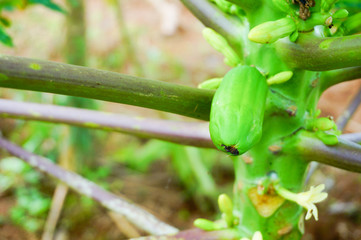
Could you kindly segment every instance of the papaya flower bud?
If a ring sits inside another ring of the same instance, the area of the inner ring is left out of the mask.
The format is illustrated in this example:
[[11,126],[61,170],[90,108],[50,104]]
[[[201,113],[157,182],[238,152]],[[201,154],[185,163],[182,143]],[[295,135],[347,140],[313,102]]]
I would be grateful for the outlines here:
[[194,224],[194,226],[203,230],[207,231],[218,230],[226,227],[221,223],[213,222],[209,220],[201,218],[199,218],[195,220],[193,224]]
[[338,19],[340,19],[348,17],[349,13],[346,9],[341,9],[337,11],[333,14],[333,18]]
[[347,20],[343,22],[342,26],[347,34],[353,34],[361,30],[361,12],[360,12],[348,17],[348,19]]
[[204,81],[198,85],[198,88],[203,89],[210,89],[214,90],[218,89],[223,78],[211,78],[213,79],[209,79],[205,81]]
[[232,200],[225,194],[221,194],[218,198],[218,203],[220,210],[223,214],[222,215],[222,219],[224,219],[227,224],[228,227],[232,227],[233,225],[233,218],[234,220],[233,213],[233,207]]
[[283,71],[267,79],[267,83],[268,85],[279,84],[283,83],[291,79],[293,75],[293,72],[291,71]]
[[297,28],[295,22],[290,18],[283,18],[278,20],[266,22],[256,26],[256,27],[252,28],[248,35],[248,38],[252,41],[258,43],[272,43],[276,41],[281,38],[291,35]]
[[224,62],[232,67],[238,66],[237,65],[242,62],[241,61],[241,60],[234,50],[232,49],[225,38],[211,28],[205,28],[203,31],[203,36],[210,45],[218,51],[222,53],[225,57],[226,61]]
[[233,208],[232,200],[231,200],[227,194],[221,194],[218,198],[218,204],[221,211],[222,212],[228,214],[232,214]]
[[299,34],[298,31],[296,31],[292,33],[289,38],[291,42],[295,42],[298,38]]
[[323,131],[327,131],[335,128],[335,126],[337,130],[337,127],[334,121],[331,119],[324,117],[321,118],[313,119],[309,122],[308,127],[308,128],[314,130],[312,131],[316,131],[320,130]]
[[194,221],[194,226],[195,226],[201,229],[206,231],[210,231],[215,229],[215,226],[213,222],[209,220],[200,218],[199,218]]

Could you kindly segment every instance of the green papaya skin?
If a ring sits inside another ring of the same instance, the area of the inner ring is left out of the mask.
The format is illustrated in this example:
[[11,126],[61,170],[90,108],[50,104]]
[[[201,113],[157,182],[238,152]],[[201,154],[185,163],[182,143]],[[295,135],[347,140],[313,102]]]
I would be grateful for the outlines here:
[[240,65],[230,70],[224,77],[219,87],[216,92],[212,101],[209,126],[211,138],[217,148],[232,155],[238,155],[242,154],[248,150],[260,140],[262,133],[262,127],[268,88],[266,79],[255,67]]

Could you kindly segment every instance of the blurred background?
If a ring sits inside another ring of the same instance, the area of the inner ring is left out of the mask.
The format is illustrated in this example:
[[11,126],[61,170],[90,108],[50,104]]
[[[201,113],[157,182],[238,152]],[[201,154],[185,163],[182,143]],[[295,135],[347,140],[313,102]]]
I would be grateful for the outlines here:
[[[12,9],[2,9],[1,18],[12,20],[6,31],[13,39],[13,48],[0,44],[0,53],[11,55],[62,62],[117,72],[196,87],[200,82],[210,78],[223,76],[228,69],[223,63],[223,57],[208,45],[201,35],[203,25],[177,0],[58,0],[53,2],[65,10],[67,14],[36,4]],[[195,218],[202,217],[214,219],[217,215],[216,199],[219,193],[231,194],[233,179],[233,169],[231,160],[215,150],[186,147],[156,140],[142,139],[118,133],[90,130],[53,124],[18,120],[0,119],[0,128],[6,137],[30,151],[48,158],[66,168],[76,172],[113,192],[129,199],[142,206],[164,221],[181,229],[190,229]],[[109,212],[90,199],[78,195],[60,183],[35,170],[20,160],[0,151],[0,235],[0,239],[22,240],[27,239],[57,240],[78,239],[125,239],[145,235],[120,216]],[[320,219],[317,223],[312,219],[306,223],[306,233],[303,239],[361,239],[361,179],[359,175],[330,167],[321,166],[315,173],[309,184],[326,183],[330,197],[319,205]],[[7,89],[0,89],[0,97],[24,101],[71,106],[115,112],[129,115],[179,120],[186,118],[176,115],[132,106],[51,94]],[[360,80],[336,85],[325,92],[319,104],[323,116],[332,116],[336,119],[343,111],[361,84]],[[347,126],[345,132],[361,132],[361,109],[359,109]]]

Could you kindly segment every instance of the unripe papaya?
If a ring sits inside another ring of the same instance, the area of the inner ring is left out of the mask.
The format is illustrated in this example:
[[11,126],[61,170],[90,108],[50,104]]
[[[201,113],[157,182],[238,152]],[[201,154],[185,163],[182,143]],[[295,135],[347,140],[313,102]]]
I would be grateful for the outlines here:
[[265,78],[255,67],[247,66],[237,66],[229,71],[224,77],[213,98],[212,103],[210,117],[210,133],[213,143],[221,150],[234,155],[238,155],[242,154],[248,150],[260,140],[262,133],[262,128],[266,99],[268,90],[268,86]]

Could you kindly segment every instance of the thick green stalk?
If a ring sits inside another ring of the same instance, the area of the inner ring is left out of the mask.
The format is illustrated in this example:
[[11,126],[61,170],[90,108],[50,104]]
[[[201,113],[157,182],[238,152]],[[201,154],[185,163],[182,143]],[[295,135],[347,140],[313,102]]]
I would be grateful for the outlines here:
[[277,48],[278,54],[282,57],[283,61],[287,62],[290,67],[302,69],[306,70],[319,71],[331,70],[359,66],[361,61],[361,34],[340,37],[324,38],[317,38],[311,34],[300,34],[300,35],[296,43],[291,42],[287,39],[277,42]]
[[361,78],[361,66],[357,66],[359,67],[354,67],[337,70],[322,72],[320,79],[321,85],[321,91],[323,91],[332,86],[346,81],[349,81]]
[[[360,145],[361,141],[361,133],[347,133],[349,134],[344,134],[340,136],[342,138],[349,141],[357,143],[359,143]],[[344,159],[343,157],[342,159]]]
[[326,145],[315,136],[316,135],[309,132],[303,131],[298,134],[297,139],[295,143],[297,150],[297,154],[304,159],[310,161],[316,160],[318,162],[333,166],[339,168],[354,172],[361,172],[361,145],[350,141],[339,138],[339,143],[334,146],[330,146]]
[[0,87],[47,92],[72,96],[76,96],[121,103],[150,108],[178,114],[186,116],[205,120],[209,119],[210,106],[214,91],[199,89],[168,83],[130,76],[122,74],[66,64],[2,55],[0,55]]
[[[263,184],[269,180],[272,175],[278,179],[282,187],[294,192],[298,192],[303,190],[304,177],[306,172],[308,163],[301,158],[284,152],[282,148],[282,143],[283,139],[305,125],[305,117],[308,111],[315,109],[315,100],[309,100],[310,96],[318,97],[318,87],[312,87],[311,83],[315,76],[306,73],[302,72],[295,72],[293,79],[279,87],[271,89],[278,94],[269,96],[263,130],[263,136],[260,142],[244,156],[234,160],[236,180],[235,187],[235,204],[240,220],[239,229],[248,235],[257,231],[261,231],[264,239],[300,239],[303,232],[299,229],[298,224],[303,221],[302,216],[302,208],[296,204],[285,200],[273,192],[272,184],[267,188],[267,184]],[[263,193],[259,193],[259,189],[265,189]]]
[[[304,128],[308,117],[314,117],[317,103],[320,94],[319,73],[296,69],[290,66],[287,61],[282,60],[276,50],[277,44],[260,44],[248,42],[245,48],[245,63],[256,66],[270,77],[284,71],[293,71],[293,77],[285,83],[270,86],[264,120],[262,139],[244,156],[234,159],[236,181],[234,191],[234,214],[240,219],[237,228],[241,236],[251,237],[256,231],[261,231],[264,239],[271,240],[286,239],[293,240],[300,239],[304,230],[298,225],[303,222],[303,208],[295,203],[286,200],[276,194],[272,182],[276,178],[281,186],[293,192],[302,191],[308,162],[284,151],[282,143],[285,138],[293,134],[300,128]],[[249,19],[251,27],[266,21],[273,21],[280,17],[269,5],[269,3],[264,3]]]
[[338,129],[342,131],[346,126],[349,121],[352,117],[361,104],[361,89],[360,87],[358,91],[356,94],[343,112],[337,119],[337,125]]

